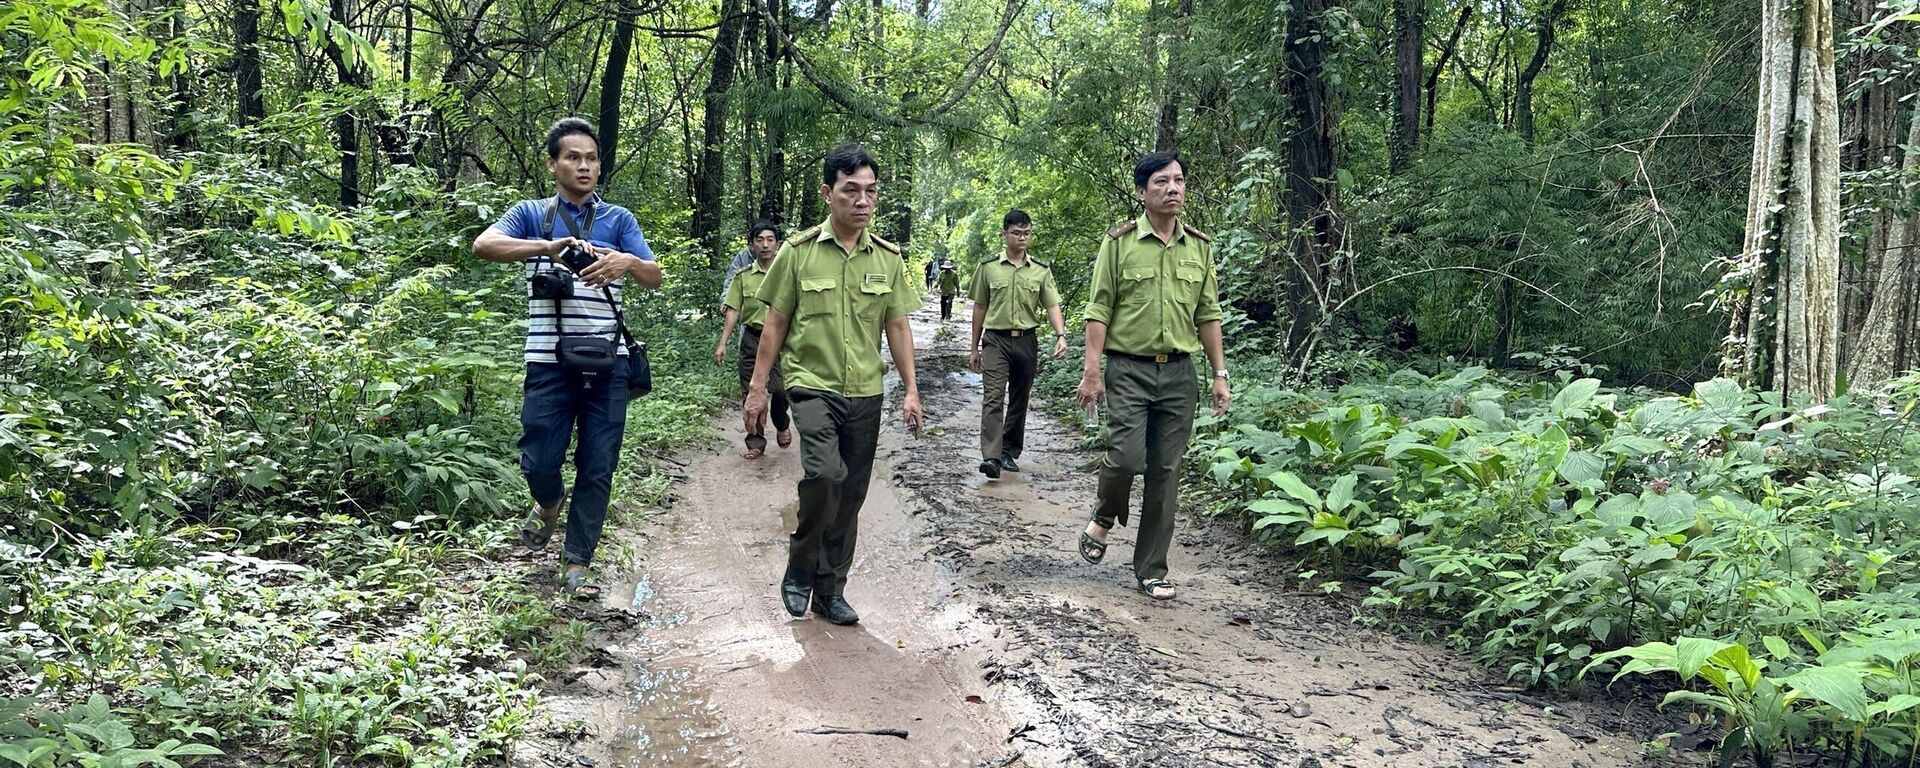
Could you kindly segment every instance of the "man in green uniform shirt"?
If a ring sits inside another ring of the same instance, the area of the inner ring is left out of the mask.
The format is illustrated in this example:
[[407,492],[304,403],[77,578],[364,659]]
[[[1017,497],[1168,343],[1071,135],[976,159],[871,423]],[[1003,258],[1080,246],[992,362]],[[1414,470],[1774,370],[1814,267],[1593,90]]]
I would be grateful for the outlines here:
[[940,296],[940,307],[941,319],[945,321],[950,320],[954,298],[959,293],[960,281],[957,269],[953,263],[943,257],[940,262],[939,272],[937,283]]
[[1038,367],[1038,332],[1043,315],[1054,330],[1053,357],[1065,355],[1067,346],[1059,295],[1050,268],[1028,255],[1033,222],[1026,212],[1014,208],[1003,217],[1003,254],[976,267],[970,297],[973,303],[969,367],[983,375],[980,472],[997,479],[1002,471],[1020,471],[1017,461],[1024,448],[1024,427],[1032,384]]
[[[724,299],[725,315],[722,332],[714,351],[715,365],[724,365],[726,344],[737,321],[741,325],[738,370],[743,391],[751,381],[767,307],[756,295],[778,251],[779,241],[777,226],[763,219],[750,227],[749,251],[755,259],[730,275]],[[788,448],[792,442],[787,394],[781,380],[779,368],[775,366],[768,377],[772,420],[777,432],[778,446]],[[764,433],[764,423],[749,425],[745,443],[747,447],[744,458],[755,461],[763,456],[767,443]]]
[[898,247],[868,232],[878,198],[877,163],[857,144],[842,144],[824,158],[822,194],[830,210],[830,219],[787,240],[757,293],[769,307],[746,402],[746,423],[750,429],[767,410],[769,373],[778,358],[789,392],[793,421],[799,432],[803,473],[798,485],[798,526],[790,537],[789,556],[781,587],[783,605],[792,616],[803,616],[809,608],[836,625],[857,623],[858,615],[843,594],[854,556],[858,514],[866,497],[879,434],[885,366],[878,352],[883,331],[903,388],[902,412],[908,429],[917,433],[923,415],[917,389],[912,336],[907,314],[921,302],[908,282]]
[[[1089,410],[1105,397],[1111,440],[1099,474],[1097,508],[1080,538],[1080,555],[1093,564],[1102,561],[1111,527],[1126,522],[1133,476],[1145,474],[1140,523],[1134,555],[1134,575],[1142,591],[1156,599],[1171,599],[1176,592],[1165,576],[1177,509],[1177,471],[1190,437],[1197,395],[1197,378],[1191,355],[1204,350],[1211,365],[1211,398],[1214,415],[1224,414],[1230,402],[1211,238],[1180,220],[1186,185],[1184,162],[1172,151],[1146,154],[1134,168],[1133,179],[1145,210],[1139,218],[1116,225],[1103,240],[1094,263],[1086,318],[1086,348],[1077,402]],[[1101,357],[1107,358],[1103,379]]]

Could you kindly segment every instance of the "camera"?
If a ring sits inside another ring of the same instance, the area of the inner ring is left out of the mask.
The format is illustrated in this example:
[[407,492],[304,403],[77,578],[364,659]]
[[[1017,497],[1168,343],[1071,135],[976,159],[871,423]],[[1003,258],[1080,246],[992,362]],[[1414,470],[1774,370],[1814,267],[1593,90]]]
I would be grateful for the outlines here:
[[597,261],[598,257],[586,249],[575,245],[569,245],[555,258],[566,269],[546,269],[538,271],[528,279],[533,298],[552,300],[572,299],[575,294],[575,275]]

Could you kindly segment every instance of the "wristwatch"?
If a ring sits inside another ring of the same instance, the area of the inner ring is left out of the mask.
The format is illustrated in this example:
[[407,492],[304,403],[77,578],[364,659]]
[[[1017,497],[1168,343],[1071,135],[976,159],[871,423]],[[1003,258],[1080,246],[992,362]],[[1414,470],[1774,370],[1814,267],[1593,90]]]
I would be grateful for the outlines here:
[[1229,379],[1229,372],[1225,369],[1219,369],[1214,372],[1214,377],[1218,379]]

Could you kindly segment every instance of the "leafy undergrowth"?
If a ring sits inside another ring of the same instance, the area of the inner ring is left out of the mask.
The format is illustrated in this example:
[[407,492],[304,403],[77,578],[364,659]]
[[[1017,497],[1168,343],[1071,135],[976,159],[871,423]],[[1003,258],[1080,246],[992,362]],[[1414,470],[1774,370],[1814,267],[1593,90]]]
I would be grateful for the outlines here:
[[[464,244],[511,196],[487,187],[463,190],[449,206],[431,186],[402,177],[351,216],[305,207],[245,164],[175,180],[179,197],[141,199],[138,214],[109,219],[90,207],[47,218],[0,207],[0,327],[14,345],[0,360],[0,690],[0,767],[47,768],[193,764],[462,765],[495,761],[539,723],[541,675],[589,654],[589,625],[552,593],[553,564],[508,561],[526,492],[515,461],[523,308],[518,270],[473,261]],[[654,458],[704,435],[728,378],[704,359],[714,323],[682,308],[702,305],[713,288],[692,280],[668,293],[636,296],[630,317],[653,350],[658,389],[632,407],[617,501],[628,510],[659,504],[667,486]],[[194,186],[206,174],[245,195]],[[609,535],[602,562],[617,560],[621,542]]]
[[[1293,390],[1261,383],[1277,379],[1270,360],[1237,361],[1236,406],[1224,421],[1201,415],[1188,465],[1201,476],[1211,511],[1242,519],[1254,536],[1301,559],[1326,591],[1364,591],[1365,620],[1417,632],[1440,630],[1457,649],[1525,684],[1562,688],[1588,675],[1652,674],[1679,701],[1716,711],[1730,726],[1722,756],[1767,765],[1794,752],[1842,762],[1911,758],[1920,727],[1920,530],[1920,375],[1900,380],[1887,392],[1791,407],[1723,380],[1701,382],[1687,395],[1610,389],[1572,372],[1518,380],[1470,367],[1432,376],[1405,369],[1332,390]],[[1074,366],[1055,366],[1045,387],[1059,400],[1070,396]]]

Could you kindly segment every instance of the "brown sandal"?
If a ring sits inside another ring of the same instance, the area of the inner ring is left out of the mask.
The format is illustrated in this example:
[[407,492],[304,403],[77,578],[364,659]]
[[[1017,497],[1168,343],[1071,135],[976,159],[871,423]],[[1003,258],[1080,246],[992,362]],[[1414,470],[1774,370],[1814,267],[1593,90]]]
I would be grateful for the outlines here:
[[782,430],[777,432],[776,440],[779,447],[784,449],[791,447],[793,440],[791,432],[786,430]]

